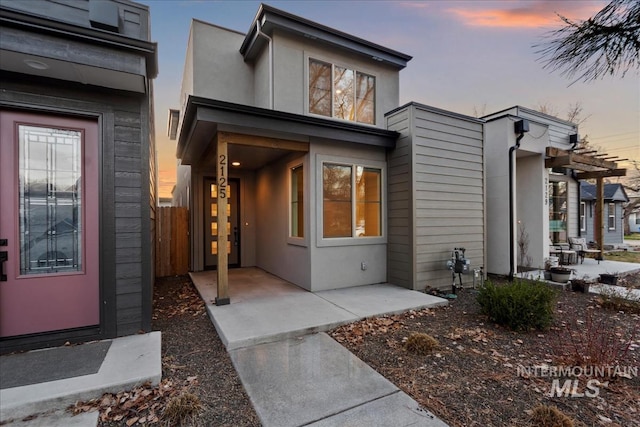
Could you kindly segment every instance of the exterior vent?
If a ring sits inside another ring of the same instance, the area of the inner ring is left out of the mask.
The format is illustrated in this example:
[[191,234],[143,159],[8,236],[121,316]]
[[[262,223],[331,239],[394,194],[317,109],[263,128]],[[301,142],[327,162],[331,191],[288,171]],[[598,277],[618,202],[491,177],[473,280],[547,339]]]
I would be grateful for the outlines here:
[[89,5],[89,15],[91,27],[118,33],[119,31],[119,20],[118,5],[114,2],[110,0],[90,0]]

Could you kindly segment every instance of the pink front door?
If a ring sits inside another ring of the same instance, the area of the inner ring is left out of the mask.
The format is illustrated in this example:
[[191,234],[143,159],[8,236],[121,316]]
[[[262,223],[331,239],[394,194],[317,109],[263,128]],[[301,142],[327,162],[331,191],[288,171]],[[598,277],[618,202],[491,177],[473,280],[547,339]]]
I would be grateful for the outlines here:
[[0,285],[0,337],[10,337],[98,325],[100,321],[99,286],[99,184],[98,127],[96,121],[74,118],[1,110],[0,115],[0,245],[0,253],[3,257]]

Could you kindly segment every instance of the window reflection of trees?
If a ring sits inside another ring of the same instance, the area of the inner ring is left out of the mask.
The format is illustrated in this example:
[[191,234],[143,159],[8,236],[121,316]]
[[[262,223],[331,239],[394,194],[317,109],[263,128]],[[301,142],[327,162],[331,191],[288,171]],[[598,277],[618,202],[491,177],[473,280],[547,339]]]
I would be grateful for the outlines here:
[[375,77],[347,68],[336,66],[316,60],[310,58],[309,63],[309,112],[315,114],[363,123],[375,124]]
[[550,237],[553,243],[563,242],[567,242],[567,183],[563,181],[558,182],[549,182],[549,227]]
[[323,168],[323,223],[324,237],[352,237],[352,228],[351,217],[352,203],[351,176],[352,170],[351,166],[329,164],[325,164]]

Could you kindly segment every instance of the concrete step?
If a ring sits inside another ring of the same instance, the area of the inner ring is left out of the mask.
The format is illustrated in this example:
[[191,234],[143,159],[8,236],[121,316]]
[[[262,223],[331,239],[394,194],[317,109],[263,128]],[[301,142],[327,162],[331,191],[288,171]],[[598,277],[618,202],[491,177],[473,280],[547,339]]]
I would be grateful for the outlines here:
[[99,412],[82,413],[75,416],[68,412],[60,410],[47,413],[21,420],[16,420],[3,425],[5,426],[16,427],[96,427],[98,422]]
[[[161,332],[129,336],[110,340],[110,345],[104,356],[88,356],[82,347],[91,343],[63,348],[55,348],[2,356],[0,362],[0,366],[14,368],[0,370],[0,384],[11,384],[15,379],[15,369],[24,369],[20,373],[22,384],[0,389],[0,422],[18,421],[32,415],[60,411],[80,400],[88,400],[99,397],[105,393],[115,393],[133,388],[146,382],[158,384],[161,379]],[[78,367],[85,364],[82,359],[88,357],[99,357],[104,358],[95,372],[77,374]],[[54,374],[54,380],[41,374],[48,370]],[[29,375],[35,376],[40,375],[35,381],[29,381]],[[74,421],[82,421],[85,417],[77,419],[73,416]],[[71,374],[66,376],[64,370],[70,370]],[[77,425],[65,423],[61,425]],[[83,426],[89,424],[77,424]]]

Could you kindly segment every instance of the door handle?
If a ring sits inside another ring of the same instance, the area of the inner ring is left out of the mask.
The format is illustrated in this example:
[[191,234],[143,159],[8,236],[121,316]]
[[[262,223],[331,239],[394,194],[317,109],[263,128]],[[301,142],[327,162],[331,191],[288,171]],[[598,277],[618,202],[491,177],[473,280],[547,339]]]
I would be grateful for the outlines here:
[[4,272],[4,262],[8,260],[8,251],[0,251],[0,281],[7,281],[7,276]]

